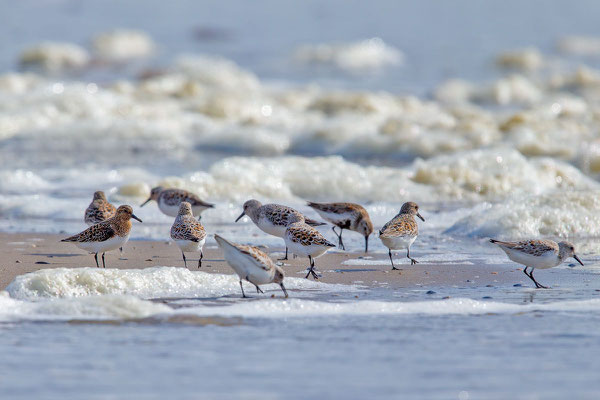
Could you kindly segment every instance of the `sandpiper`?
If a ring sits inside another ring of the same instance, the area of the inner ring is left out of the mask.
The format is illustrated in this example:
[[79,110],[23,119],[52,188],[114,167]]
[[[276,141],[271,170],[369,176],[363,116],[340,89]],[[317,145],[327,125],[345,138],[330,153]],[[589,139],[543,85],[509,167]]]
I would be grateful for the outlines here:
[[[306,217],[295,209],[283,205],[275,204],[267,204],[263,205],[257,200],[252,199],[245,202],[243,206],[243,211],[235,221],[238,222],[243,216],[247,215],[259,229],[271,235],[284,238],[288,225],[295,222],[305,222],[312,226],[319,226],[325,224]],[[286,254],[284,260],[288,260],[288,249],[286,246]]]
[[185,252],[200,252],[200,257],[198,263],[198,268],[202,266],[203,251],[202,249],[205,243],[206,233],[204,228],[201,223],[194,218],[191,204],[185,201],[180,203],[178,214],[171,228],[170,235],[181,251],[185,267],[187,267]]
[[140,207],[142,207],[152,200],[157,201],[159,208],[163,214],[173,217],[178,216],[179,206],[182,201],[185,201],[191,204],[193,212],[200,219],[202,212],[209,208],[214,208],[214,204],[209,203],[202,200],[195,194],[189,191],[181,189],[166,189],[160,186],[152,188],[150,196]]
[[[491,239],[490,242],[498,245],[507,255],[510,260],[525,266],[524,271],[525,275],[531,279],[537,288],[548,288],[538,283],[533,274],[534,268],[545,269],[552,268],[558,266],[567,258],[572,257],[583,266],[584,264],[575,253],[574,245],[570,242],[564,241],[557,243],[551,240],[529,240],[513,242],[507,242]],[[527,270],[528,268],[532,268],[528,274]]]
[[85,223],[90,226],[104,221],[114,216],[116,212],[116,207],[109,202],[108,201],[103,191],[97,191],[94,193],[93,200],[85,211],[84,219]]
[[229,265],[231,266],[239,277],[239,281],[243,297],[246,297],[243,287],[242,280],[246,280],[255,285],[257,292],[264,293],[258,285],[273,283],[279,284],[286,298],[288,297],[287,291],[283,284],[284,274],[283,270],[278,266],[276,266],[269,256],[255,247],[244,245],[240,245],[231,242],[216,234],[214,236],[218,244],[224,252],[224,256]]
[[287,246],[293,254],[300,256],[308,256],[310,264],[309,270],[306,277],[307,279],[311,273],[314,279],[319,279],[315,271],[314,259],[326,253],[332,247],[336,246],[330,242],[316,229],[304,222],[296,222],[289,225],[286,230],[284,239]]
[[105,252],[119,248],[128,241],[132,225],[130,219],[133,218],[142,223],[141,219],[135,216],[131,207],[127,205],[122,205],[117,210],[115,215],[107,220],[90,227],[78,234],[62,240],[64,242],[73,242],[77,247],[95,254],[94,257],[98,268],[98,253],[102,253],[102,257],[103,267],[106,268],[105,263]]
[[416,239],[418,235],[418,226],[414,217],[415,215],[425,222],[425,219],[419,214],[419,206],[413,202],[408,202],[403,204],[399,213],[391,220],[383,226],[379,233],[380,239],[389,250],[389,256],[393,271],[397,269],[394,265],[392,257],[392,250],[396,250],[407,249],[407,256],[411,261],[411,266],[419,262],[410,256],[410,247]]
[[[333,224],[332,230],[338,238],[340,248],[345,250],[342,238],[342,234],[344,229],[355,231],[363,235],[365,239],[365,253],[368,253],[368,242],[369,236],[373,231],[373,225],[365,208],[358,204],[352,203],[322,203],[308,202],[307,205],[316,210],[321,217]],[[338,234],[334,227],[340,227],[340,233]]]

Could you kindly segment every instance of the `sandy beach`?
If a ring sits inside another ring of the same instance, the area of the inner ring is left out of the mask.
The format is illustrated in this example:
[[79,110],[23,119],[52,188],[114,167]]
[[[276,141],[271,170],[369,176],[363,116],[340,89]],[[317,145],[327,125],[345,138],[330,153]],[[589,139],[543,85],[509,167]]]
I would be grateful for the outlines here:
[[[526,282],[520,269],[486,264],[431,264],[421,263],[415,266],[404,264],[397,265],[402,270],[392,271],[389,265],[382,265],[381,260],[388,260],[387,255],[370,253],[374,265],[344,265],[345,261],[365,256],[361,253],[347,253],[337,252],[324,255],[316,260],[316,264],[322,275],[320,281],[327,283],[356,284],[372,287],[401,288],[420,287],[418,288],[441,287],[501,285]],[[16,276],[46,268],[65,268],[94,267],[95,263],[92,255],[88,254],[69,243],[60,242],[61,235],[29,233],[16,234],[0,233],[0,240],[0,288],[5,288]],[[136,269],[158,266],[184,267],[179,250],[173,243],[166,241],[131,241],[125,246],[122,256],[118,251],[106,253],[107,268]],[[214,245],[206,245],[202,269],[206,272],[225,274],[231,274],[232,270],[224,261],[222,252]],[[289,261],[284,261],[285,276],[298,277],[303,276],[308,260],[290,257]],[[197,270],[197,257],[188,253],[188,269]],[[268,249],[274,252],[280,252],[284,249]],[[406,263],[401,257],[397,257],[401,263]]]

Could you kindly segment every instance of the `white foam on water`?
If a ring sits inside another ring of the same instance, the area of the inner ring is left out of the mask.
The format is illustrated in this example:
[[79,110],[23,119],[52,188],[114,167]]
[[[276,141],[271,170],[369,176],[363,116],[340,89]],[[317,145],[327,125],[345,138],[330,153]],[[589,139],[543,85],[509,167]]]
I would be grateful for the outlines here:
[[295,60],[301,63],[311,65],[323,65],[333,67],[350,72],[359,72],[367,70],[378,69],[391,65],[397,65],[402,63],[403,59],[403,54],[397,49],[387,44],[379,38],[373,38],[366,40],[350,43],[331,44],[327,43],[315,45],[303,45],[296,50],[294,56]]
[[0,321],[45,320],[98,319],[132,319],[143,318],[155,315],[170,313],[172,309],[166,305],[143,300],[131,295],[113,295],[47,299],[33,302],[9,297],[7,292],[0,292]]
[[[168,267],[151,267],[151,268],[127,270],[88,268],[68,268],[44,269],[16,277],[5,289],[13,299],[30,300],[53,298],[67,298],[106,295],[129,295],[145,299],[166,298],[211,298],[240,293],[239,278],[235,275],[213,274],[200,271],[190,271],[184,268]],[[353,291],[357,289],[352,286],[320,283],[305,279],[286,277],[284,283],[288,289],[332,291]],[[263,285],[263,289],[279,289],[278,284]]]
[[448,229],[445,233],[475,237],[515,238],[548,237],[571,237],[575,236],[596,237],[600,235],[600,190],[582,190],[580,191],[560,191],[534,196],[517,196],[501,203],[496,204],[484,203],[475,207],[471,214],[459,220]]
[[435,315],[471,315],[494,314],[510,314],[539,311],[554,312],[600,312],[600,299],[596,299],[573,301],[563,301],[541,304],[514,304],[498,302],[475,300],[467,298],[454,298],[446,300],[407,302],[397,302],[375,301],[370,300],[335,303],[300,299],[267,299],[263,301],[241,302],[230,306],[214,307],[196,307],[184,310],[180,310],[176,312],[191,313],[201,315],[238,316],[264,318],[310,317],[340,315],[355,315],[360,316],[383,315],[412,315],[416,314]]

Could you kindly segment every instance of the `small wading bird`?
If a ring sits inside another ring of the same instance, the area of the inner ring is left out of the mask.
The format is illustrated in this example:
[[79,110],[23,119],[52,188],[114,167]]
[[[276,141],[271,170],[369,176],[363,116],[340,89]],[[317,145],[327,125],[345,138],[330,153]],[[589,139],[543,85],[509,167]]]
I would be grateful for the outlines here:
[[[96,191],[94,194],[93,199],[86,210],[84,216],[84,220],[87,225],[91,226],[104,221],[114,216],[116,212],[116,207],[108,201],[103,191]],[[119,249],[122,254],[123,250],[121,246]]]
[[[373,225],[365,208],[360,205],[353,203],[322,203],[308,202],[307,205],[312,208],[323,218],[333,224],[332,230],[338,238],[339,248],[345,250],[342,238],[343,229],[348,229],[359,233],[363,235],[365,239],[365,253],[368,253],[368,242],[369,236],[373,231]],[[335,229],[336,226],[340,228],[340,233],[338,234]]]
[[[284,238],[288,226],[293,223],[298,222],[305,222],[309,225],[314,226],[324,225],[325,224],[308,218],[293,208],[276,204],[269,204],[263,205],[257,200],[252,199],[245,202],[243,206],[243,211],[235,221],[238,222],[243,216],[247,215],[259,229],[271,235]],[[288,260],[288,249],[286,246],[286,253],[283,260]]]
[[200,252],[200,255],[198,263],[198,268],[200,268],[202,264],[203,254],[203,247],[205,243],[206,235],[204,227],[193,216],[191,204],[185,201],[180,204],[178,214],[171,228],[170,235],[172,239],[181,250],[185,267],[187,267],[185,252]]
[[284,273],[280,266],[276,266],[269,256],[255,247],[251,246],[235,244],[231,242],[216,234],[214,234],[215,239],[223,251],[226,261],[234,270],[240,279],[239,282],[243,297],[246,297],[243,287],[242,281],[245,280],[255,285],[257,293],[264,293],[259,287],[259,285],[273,283],[278,283],[287,299],[288,295],[283,283]]
[[180,189],[166,189],[160,186],[152,189],[150,196],[145,202],[139,206],[142,207],[152,200],[156,201],[161,212],[167,216],[176,217],[178,214],[180,202],[186,201],[191,204],[193,214],[198,216],[200,220],[202,212],[209,208],[214,208],[214,204],[208,203],[202,200],[195,194],[186,190]]
[[331,248],[336,246],[323,237],[318,230],[303,222],[296,222],[287,227],[284,239],[287,246],[293,254],[300,256],[304,256],[309,258],[310,266],[307,274],[305,278],[312,274],[314,279],[318,279],[318,275],[315,271],[315,266],[314,259],[326,253]]
[[392,271],[397,269],[394,265],[392,257],[392,250],[398,250],[407,249],[407,256],[411,261],[411,266],[419,262],[410,257],[410,247],[418,235],[418,226],[414,217],[415,215],[425,222],[425,219],[419,214],[419,206],[413,202],[408,202],[403,204],[399,213],[380,230],[379,235],[381,241],[389,250],[389,256],[392,266]]
[[116,207],[109,202],[108,201],[103,191],[96,191],[94,194],[93,199],[86,210],[84,216],[84,220],[86,224],[90,226],[104,221],[114,216],[116,212]]
[[94,254],[97,267],[99,267],[98,258],[98,253],[102,253],[102,259],[103,267],[106,268],[105,263],[105,252],[119,248],[128,241],[132,225],[130,219],[133,218],[141,222],[143,221],[134,215],[131,207],[127,205],[122,205],[117,210],[115,216],[105,221],[92,226],[78,234],[62,240],[62,242],[72,242],[78,247]]
[[[572,257],[583,266],[584,264],[575,253],[574,245],[566,241],[557,242],[550,240],[530,240],[514,242],[506,242],[493,239],[489,241],[499,246],[507,255],[509,259],[517,263],[525,266],[523,271],[527,277],[531,279],[537,288],[548,288],[539,283],[533,276],[533,272],[535,268],[544,269],[552,268],[558,266],[567,258]],[[531,268],[530,273],[526,271]]]

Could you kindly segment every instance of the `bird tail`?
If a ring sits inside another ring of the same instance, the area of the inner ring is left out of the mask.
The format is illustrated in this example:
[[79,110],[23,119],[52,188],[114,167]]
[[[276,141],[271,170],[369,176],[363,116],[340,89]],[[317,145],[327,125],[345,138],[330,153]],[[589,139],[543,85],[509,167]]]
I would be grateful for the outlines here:
[[326,223],[317,221],[309,218],[305,217],[305,223],[311,226],[316,227],[314,226],[319,226],[326,225]]

